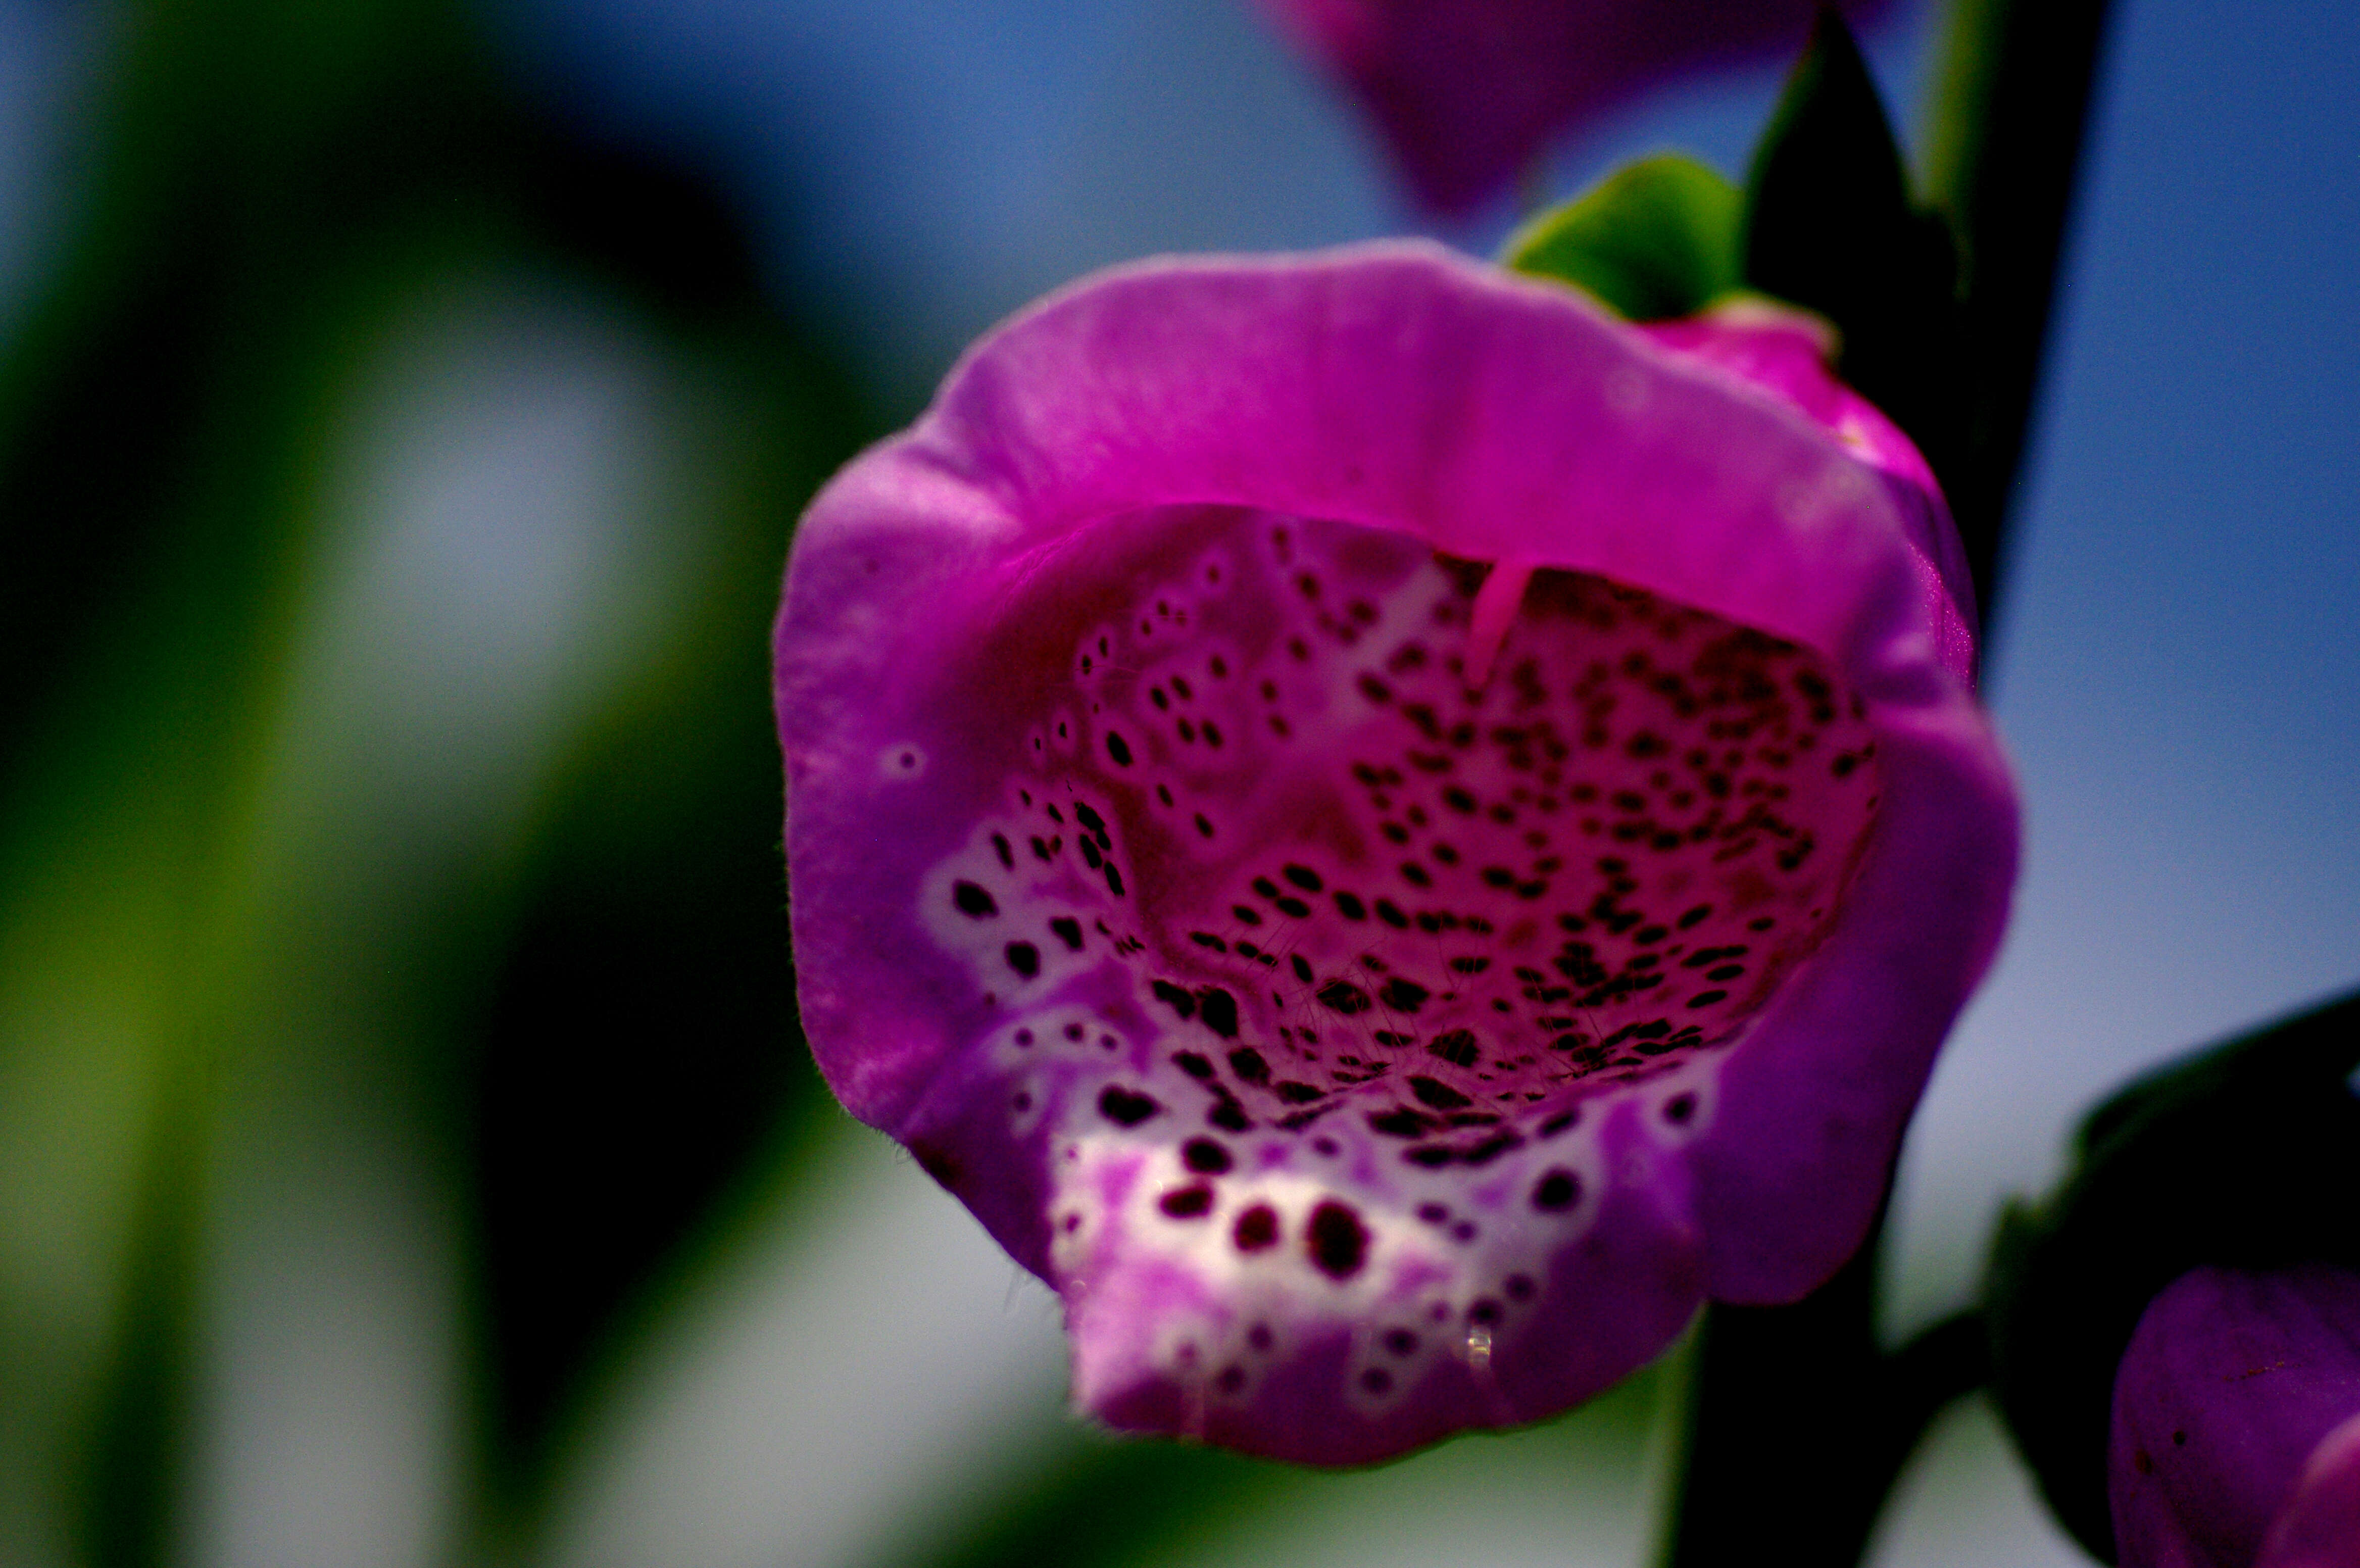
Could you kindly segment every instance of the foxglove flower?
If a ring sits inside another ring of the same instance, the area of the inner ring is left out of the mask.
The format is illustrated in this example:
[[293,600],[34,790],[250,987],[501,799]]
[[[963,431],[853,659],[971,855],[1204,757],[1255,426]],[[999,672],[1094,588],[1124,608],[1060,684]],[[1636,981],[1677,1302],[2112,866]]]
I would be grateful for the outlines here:
[[[1555,134],[1671,73],[1799,45],[1819,6],[1817,0],[1263,0],[1277,20],[1343,79],[1368,109],[1420,199],[1442,212],[1460,210],[1497,192],[1524,168]],[[1844,6],[1856,18],[1881,8],[1882,0],[1865,0]]]
[[2126,1568],[2347,1568],[2360,1561],[2360,1274],[2322,1265],[2263,1273],[2202,1267],[2183,1276],[2149,1304],[2123,1357],[2116,1381],[2107,1477],[2119,1562]]
[[1077,1402],[1107,1421],[1314,1463],[1369,1462],[1464,1427],[1527,1422],[1598,1392],[1659,1352],[1704,1299],[1791,1300],[1826,1279],[1863,1239],[1939,1038],[1995,946],[2013,870],[2013,793],[1971,685],[1971,609],[1949,520],[1907,441],[1827,375],[1808,325],[1762,310],[1647,330],[1612,320],[1575,293],[1415,242],[1302,257],[1154,262],[1098,276],[1036,306],[973,347],[917,424],[850,464],[814,500],[796,540],[775,650],[803,1019],[824,1072],[852,1113],[897,1137],[1065,1303]]

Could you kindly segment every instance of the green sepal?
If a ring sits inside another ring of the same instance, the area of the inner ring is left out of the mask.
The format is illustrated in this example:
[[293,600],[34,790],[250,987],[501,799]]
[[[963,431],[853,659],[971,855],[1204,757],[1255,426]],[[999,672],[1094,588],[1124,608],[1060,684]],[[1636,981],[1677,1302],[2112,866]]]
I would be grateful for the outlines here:
[[1743,198],[1740,264],[1745,284],[1817,313],[1835,324],[1842,342],[1837,368],[1843,378],[1900,425],[1946,481],[1961,446],[1963,390],[1959,373],[1955,249],[1945,220],[1913,204],[1906,169],[1873,80],[1846,26],[1832,8],[1824,8],[1754,156]]
[[2114,1379],[2122,1354],[2147,1304],[2177,1277],[2202,1265],[2267,1269],[2311,1260],[2360,1266],[2360,1102],[2350,1080],[2360,1061],[2360,992],[2162,1068],[2127,1085],[2089,1114],[2075,1135],[2073,1168],[2045,1201],[2010,1205],[1997,1226],[1984,1303],[2000,1411],[2056,1515],[2094,1556],[2114,1561],[2105,1463]]
[[1627,319],[1647,321],[1689,316],[1741,283],[1738,243],[1743,198],[1734,184],[1705,165],[1677,154],[1656,154],[1624,166],[1569,202],[1534,217],[1510,236],[1503,249],[1503,264],[1515,270],[1575,284]]

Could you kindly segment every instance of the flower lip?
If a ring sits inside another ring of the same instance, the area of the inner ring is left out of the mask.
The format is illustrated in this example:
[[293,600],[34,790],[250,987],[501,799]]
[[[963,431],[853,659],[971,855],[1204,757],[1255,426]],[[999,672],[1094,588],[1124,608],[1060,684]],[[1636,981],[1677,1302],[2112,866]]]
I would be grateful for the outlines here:
[[[1317,1461],[1378,1458],[1459,1426],[1533,1419],[1605,1386],[1668,1341],[1703,1294],[1775,1300],[1816,1285],[1857,1243],[1939,1037],[1996,940],[2014,849],[2006,777],[1941,630],[1964,619],[1924,532],[1939,501],[1858,455],[1816,415],[1598,314],[1571,295],[1415,244],[1306,258],[1153,263],[1089,280],[1022,315],[973,349],[919,425],[859,459],[816,500],[798,541],[779,639],[780,718],[790,766],[795,930],[807,1030],[847,1105],[902,1139],[1068,1302],[1079,1400],[1108,1419]],[[1717,932],[1730,897],[1664,903],[1738,838],[1664,848],[1649,872],[1583,835],[1569,773],[1550,823],[1525,771],[1575,764],[1580,700],[1623,705],[1584,767],[1652,806],[1598,809],[1597,834],[1672,809],[1670,773],[1716,723],[1800,723],[1830,762],[1776,820],[1825,846],[1743,896],[1796,893],[1792,944]],[[1480,609],[1488,561],[1532,572],[1489,684],[1448,666]],[[1724,714],[1677,684],[1715,672],[1764,707]],[[1498,720],[1525,682],[1557,737]],[[1654,638],[1685,651],[1645,677],[1616,674]]]

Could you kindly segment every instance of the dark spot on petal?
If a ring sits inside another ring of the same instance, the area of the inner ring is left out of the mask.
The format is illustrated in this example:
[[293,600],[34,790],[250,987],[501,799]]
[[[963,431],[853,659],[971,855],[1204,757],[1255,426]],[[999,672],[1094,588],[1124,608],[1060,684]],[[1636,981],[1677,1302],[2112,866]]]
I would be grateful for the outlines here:
[[1234,1097],[1223,1097],[1207,1114],[1206,1120],[1208,1124],[1234,1134],[1242,1134],[1251,1130],[1253,1124],[1243,1110],[1242,1106]]
[[1224,1146],[1209,1138],[1197,1137],[1190,1140],[1184,1146],[1182,1153],[1184,1162],[1189,1169],[1204,1175],[1218,1175],[1228,1172],[1232,1167],[1232,1157]]
[[923,1171],[939,1184],[946,1188],[954,1188],[959,1178],[961,1168],[945,1149],[927,1144],[914,1143],[910,1146],[911,1151]]
[[1125,890],[1123,881],[1115,864],[1109,860],[1104,867],[1104,874],[1110,892],[1119,896],[1122,895]]
[[1415,1354],[1419,1344],[1418,1335],[1407,1329],[1396,1328],[1387,1332],[1383,1336],[1382,1343],[1385,1348],[1395,1356],[1406,1357]]
[[1559,1212],[1570,1209],[1579,1200],[1580,1193],[1580,1179],[1571,1171],[1557,1167],[1546,1173],[1533,1190],[1532,1201],[1535,1207],[1544,1212]]
[[1709,1006],[1727,999],[1727,991],[1714,990],[1699,993],[1689,999],[1688,1005],[1692,1008]]
[[1003,833],[994,832],[991,836],[996,853],[1005,869],[1014,870],[1014,858],[1012,849],[1009,839]]
[[1366,905],[1356,895],[1348,892],[1338,892],[1333,897],[1339,912],[1345,918],[1354,921],[1365,920],[1367,913]]
[[1266,1059],[1254,1048],[1248,1047],[1235,1049],[1229,1053],[1229,1062],[1233,1071],[1241,1080],[1251,1083],[1265,1082],[1269,1077],[1269,1069]]
[[1524,1140],[1515,1132],[1503,1130],[1475,1145],[1459,1151],[1458,1157],[1462,1163],[1474,1167],[1486,1165],[1502,1154],[1521,1146]]
[[1535,1281],[1528,1276],[1521,1274],[1512,1274],[1503,1280],[1502,1287],[1505,1294],[1513,1300],[1520,1302],[1530,1300],[1535,1292]]
[[1429,1042],[1427,1048],[1430,1053],[1442,1059],[1463,1068],[1472,1068],[1480,1058],[1477,1038],[1470,1029],[1457,1029],[1444,1033]]
[[1398,929],[1407,929],[1410,925],[1409,917],[1390,899],[1381,898],[1376,902],[1375,908],[1380,919]]
[[1109,756],[1118,765],[1127,767],[1132,764],[1133,759],[1131,748],[1121,736],[1109,730],[1106,737],[1106,744]]
[[1159,1201],[1159,1208],[1167,1216],[1177,1219],[1199,1218],[1209,1212],[1214,1203],[1214,1193],[1208,1186],[1200,1183],[1165,1192]]
[[1328,981],[1318,989],[1317,995],[1320,1003],[1335,1012],[1349,1016],[1369,1010],[1372,1003],[1367,992],[1346,980],[1337,979]]
[[1315,1266],[1330,1278],[1341,1281],[1357,1274],[1364,1263],[1369,1234],[1357,1213],[1346,1204],[1328,1200],[1314,1208],[1306,1234],[1306,1250]]
[[1198,1053],[1183,1051],[1175,1054],[1171,1059],[1191,1077],[1200,1080],[1211,1079],[1216,1069],[1208,1058]]
[[1324,1098],[1326,1091],[1315,1086],[1298,1081],[1285,1080],[1275,1084],[1276,1092],[1282,1100],[1293,1104],[1306,1104]]
[[1314,972],[1307,959],[1298,953],[1290,957],[1290,964],[1298,980],[1306,983],[1311,982],[1314,978]]
[[1102,1091],[1098,1102],[1098,1110],[1107,1119],[1125,1127],[1135,1126],[1157,1114],[1161,1108],[1157,1102],[1147,1096],[1129,1091],[1117,1085],[1109,1085]]
[[1397,975],[1386,982],[1380,992],[1380,999],[1390,1008],[1404,1014],[1415,1014],[1431,995],[1427,989]]
[[953,901],[956,908],[971,917],[979,919],[996,916],[999,907],[990,894],[978,883],[963,880],[956,883],[953,891]]
[[1170,1006],[1184,1020],[1193,1016],[1196,1006],[1196,998],[1185,989],[1166,981],[1156,980],[1152,982],[1152,990],[1156,998]]
[[1409,1077],[1408,1083],[1413,1092],[1420,1102],[1436,1110],[1458,1110],[1470,1105],[1471,1102],[1466,1095],[1431,1077],[1420,1075]]
[[1196,996],[1203,1022],[1217,1034],[1227,1038],[1235,1038],[1240,1028],[1240,1015],[1237,1003],[1233,995],[1219,986],[1199,987]]
[[[1279,1222],[1275,1211],[1266,1205],[1258,1204],[1248,1209],[1239,1215],[1232,1231],[1233,1244],[1239,1251],[1250,1254],[1266,1250],[1279,1240]],[[1267,1329],[1264,1329],[1265,1343],[1256,1348],[1267,1348]]]
[[1322,891],[1324,885],[1321,878],[1312,869],[1297,864],[1291,863],[1283,868],[1283,873],[1288,882],[1303,891],[1315,894]]
[[1370,1367],[1363,1371],[1360,1379],[1360,1386],[1371,1395],[1382,1395],[1390,1391],[1393,1381],[1391,1373],[1382,1367]]
[[1031,942],[1018,941],[1008,944],[1004,951],[1004,957],[1011,969],[1025,979],[1036,977],[1042,965],[1038,948]]
[[1056,916],[1049,921],[1050,929],[1070,950],[1078,951],[1082,948],[1084,938],[1082,927],[1077,919],[1070,916]]
[[1692,1116],[1697,1107],[1697,1100],[1693,1093],[1683,1093],[1676,1096],[1666,1103],[1663,1113],[1666,1120],[1676,1124],[1686,1124]]
[[1420,1137],[1438,1125],[1432,1119],[1417,1112],[1403,1107],[1385,1112],[1371,1113],[1367,1119],[1371,1129],[1386,1135],[1408,1138]]

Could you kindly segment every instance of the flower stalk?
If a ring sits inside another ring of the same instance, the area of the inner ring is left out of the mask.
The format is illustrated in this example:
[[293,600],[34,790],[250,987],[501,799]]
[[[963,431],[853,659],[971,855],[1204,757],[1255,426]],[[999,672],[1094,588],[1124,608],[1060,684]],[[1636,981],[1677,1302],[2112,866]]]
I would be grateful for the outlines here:
[[[1660,1559],[1665,1568],[1701,1568],[1757,1560],[1762,1541],[1776,1540],[1786,1561],[1839,1568],[1860,1562],[1895,1481],[1928,1425],[1954,1399],[1984,1385],[1990,1373],[1987,1343],[1979,1313],[1958,1313],[1889,1353],[1880,1348],[1874,1322],[1879,1246],[1874,1240],[1827,1285],[1789,1307],[1708,1306],[1681,1406],[1678,1458]],[[1957,0],[1936,96],[1928,195],[1950,224],[1960,259],[1955,345],[1961,389],[1944,432],[1910,431],[1938,459],[1964,545],[1986,632],[1998,598],[2005,531],[2027,440],[2107,17],[2106,0],[2036,6],[2027,0]]]

